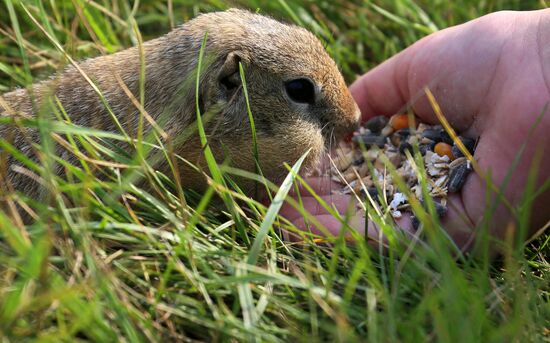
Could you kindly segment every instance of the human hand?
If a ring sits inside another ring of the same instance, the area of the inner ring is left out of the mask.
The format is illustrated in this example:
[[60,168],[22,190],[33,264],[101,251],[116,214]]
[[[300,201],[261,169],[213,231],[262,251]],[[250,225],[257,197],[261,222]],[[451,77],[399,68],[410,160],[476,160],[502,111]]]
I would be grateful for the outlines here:
[[[550,41],[550,10],[528,12],[500,12],[491,14],[470,22],[435,33],[421,40],[360,78],[350,88],[362,112],[364,121],[376,115],[391,115],[410,107],[423,122],[435,125],[438,121],[423,90],[426,86],[432,91],[445,116],[453,128],[465,136],[479,139],[474,157],[485,174],[490,176],[493,184],[500,188],[520,152],[522,144],[527,143],[516,168],[511,175],[508,185],[500,191],[514,209],[521,203],[530,170],[536,167],[537,174],[535,191],[550,178],[550,155],[544,153],[544,148],[550,146],[550,114],[545,113],[537,126],[537,120],[550,101]],[[489,212],[487,208],[498,200],[493,192],[488,204],[486,198],[488,186],[480,175],[471,173],[460,193],[449,195],[449,211],[442,221],[443,226],[458,245],[464,248],[475,234],[474,230]],[[534,201],[530,221],[530,234],[543,227],[550,218],[550,190],[540,192]],[[499,202],[489,224],[490,233],[496,238],[502,239],[513,220],[513,216],[509,209]],[[341,225],[313,203],[306,202],[304,206],[335,234]],[[351,197],[329,195],[320,185],[329,183],[316,181],[313,186],[339,209],[346,208]],[[288,216],[300,227],[302,218]],[[410,222],[397,223],[410,231]],[[280,213],[286,216],[289,209],[286,205]],[[537,165],[533,164],[537,155],[539,159]],[[355,224],[359,230],[365,225]]]

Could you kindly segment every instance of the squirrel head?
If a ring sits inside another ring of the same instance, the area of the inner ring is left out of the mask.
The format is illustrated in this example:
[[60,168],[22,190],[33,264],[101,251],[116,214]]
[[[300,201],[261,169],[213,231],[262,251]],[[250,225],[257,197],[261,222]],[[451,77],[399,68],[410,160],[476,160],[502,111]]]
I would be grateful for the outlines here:
[[[215,111],[212,119],[207,128],[212,146],[221,158],[229,158],[234,166],[248,170],[254,170],[252,135],[245,94],[244,80],[256,130],[260,164],[265,175],[270,179],[286,174],[284,163],[292,164],[309,149],[311,150],[304,167],[309,168],[315,166],[321,155],[332,144],[356,128],[360,117],[359,109],[353,99],[337,66],[314,35],[303,28],[282,23],[268,17],[241,10],[232,9],[227,11],[202,14],[181,27],[193,40],[193,45],[200,47],[207,32],[204,60],[204,70],[201,74],[200,87],[200,102],[203,112]],[[243,68],[245,80],[240,79],[240,64]]]

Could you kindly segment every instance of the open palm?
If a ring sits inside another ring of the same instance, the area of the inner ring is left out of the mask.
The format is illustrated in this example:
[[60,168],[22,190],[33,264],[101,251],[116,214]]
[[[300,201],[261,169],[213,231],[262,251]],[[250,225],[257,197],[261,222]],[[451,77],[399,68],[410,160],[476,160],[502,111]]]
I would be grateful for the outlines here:
[[[550,146],[550,114],[543,114],[550,99],[550,10],[528,12],[501,12],[491,14],[470,22],[435,33],[421,40],[358,79],[350,88],[361,110],[364,121],[376,115],[391,115],[411,107],[422,121],[432,124],[439,122],[423,90],[426,86],[432,91],[446,118],[455,129],[466,137],[480,138],[474,157],[484,173],[509,203],[510,209],[501,202],[493,190],[487,199],[489,187],[485,179],[474,173],[470,174],[461,192],[449,196],[449,212],[443,219],[443,225],[455,242],[463,247],[475,237],[474,230],[487,214],[487,207],[495,205],[496,209],[489,225],[492,235],[497,238],[503,238],[507,228],[513,227],[513,212],[522,199],[530,171],[536,170],[538,196],[534,200],[530,223],[531,233],[542,227],[550,218],[550,190],[538,188],[550,178],[550,155],[544,153],[544,149]],[[330,195],[330,181],[317,178],[311,181],[315,190],[342,212],[348,207],[351,197]],[[312,200],[306,200],[305,207],[335,234],[341,225]],[[287,205],[282,210],[282,214],[295,221],[298,226],[306,228],[301,217]],[[360,232],[365,225],[359,212],[352,220]],[[410,222],[406,218],[397,224],[410,231]],[[375,234],[375,227],[369,224],[369,235]],[[520,156],[517,167],[513,170],[514,160]],[[511,172],[508,183],[503,183]]]

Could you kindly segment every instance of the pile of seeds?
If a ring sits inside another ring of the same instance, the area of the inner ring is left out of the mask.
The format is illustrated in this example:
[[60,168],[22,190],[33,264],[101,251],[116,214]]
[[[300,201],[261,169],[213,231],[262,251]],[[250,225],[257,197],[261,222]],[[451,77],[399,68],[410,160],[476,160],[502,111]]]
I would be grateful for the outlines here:
[[[422,189],[418,179],[418,170],[411,157],[416,147],[422,156],[427,176],[427,189],[435,204],[438,215],[444,216],[447,209],[447,194],[459,192],[472,169],[470,161],[466,158],[445,130],[439,125],[430,126],[422,123],[418,124],[415,117],[405,114],[396,114],[390,118],[379,116],[372,118],[354,134],[351,144],[340,145],[337,151],[332,174],[333,179],[343,185],[342,189],[335,191],[347,194],[354,192],[366,196],[366,191],[380,206],[384,197],[394,218],[400,218],[403,211],[411,211],[407,196],[398,190],[383,160],[389,161],[417,199],[423,201]],[[473,155],[477,140],[458,136],[466,148]],[[373,173],[369,173],[369,161],[373,169]],[[418,222],[413,216],[413,224],[417,226]],[[385,193],[380,197],[379,189]],[[407,157],[407,150],[411,154]]]

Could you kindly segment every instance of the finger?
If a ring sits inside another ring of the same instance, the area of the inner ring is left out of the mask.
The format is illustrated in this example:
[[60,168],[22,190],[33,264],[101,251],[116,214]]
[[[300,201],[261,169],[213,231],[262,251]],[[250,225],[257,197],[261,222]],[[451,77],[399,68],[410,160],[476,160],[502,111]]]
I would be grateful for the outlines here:
[[[376,225],[371,222],[365,228],[365,214],[354,197],[349,195],[332,194],[319,197],[329,206],[339,214],[342,218],[337,218],[324,206],[320,204],[319,199],[309,196],[300,198],[300,210],[295,208],[287,202],[284,203],[279,214],[294,223],[298,229],[308,231],[314,234],[322,236],[336,236],[344,227],[350,227],[358,232],[362,236],[367,235],[369,239],[377,241],[381,239],[385,242],[384,236]],[[410,234],[414,232],[409,214],[402,217],[396,220],[397,225],[401,230]],[[295,241],[298,237],[291,236],[291,240]],[[343,224],[342,219],[346,220],[347,225]],[[304,215],[304,210],[308,213]],[[348,213],[352,213],[351,217]]]
[[[458,26],[434,33],[420,40],[359,78],[350,86],[350,90],[361,110],[363,121],[377,115],[383,115],[387,116],[413,108],[415,113],[430,123],[436,122],[432,109],[425,96],[425,87],[427,87],[439,96],[443,88],[445,96],[455,100],[461,94],[449,94],[449,83],[455,82],[447,77],[458,69],[454,50],[460,50],[460,40],[456,37],[461,31]],[[456,92],[457,88],[453,86],[452,90]],[[449,44],[453,49],[450,53]]]
[[[343,234],[348,240],[352,241],[358,237],[352,233],[354,231],[363,239],[370,241],[376,245],[380,243],[387,245],[388,241],[386,235],[391,233],[385,233],[373,222],[369,220],[367,225],[365,225],[365,217],[363,212],[358,212],[347,219],[345,224],[340,220],[329,214],[322,214],[315,217],[320,226],[315,225],[312,221],[301,218],[297,219],[293,222],[296,227],[302,231],[311,233],[321,237],[334,238],[342,234],[342,230],[348,230]],[[395,221],[397,225],[391,230],[396,229],[405,235],[409,241],[416,237],[412,225],[411,220],[409,215],[405,215]],[[295,241],[301,240],[297,234],[291,234],[292,240]]]
[[407,71],[410,61],[411,47],[396,55],[359,78],[350,87],[350,91],[361,111],[362,115],[362,120],[365,121],[374,116],[380,115],[384,115],[388,116],[396,113],[405,106],[409,97],[407,86]]
[[[308,232],[324,237],[335,237],[339,235],[344,225],[342,223],[339,219],[329,214],[320,214],[315,217],[322,227],[318,227],[311,222],[304,218],[300,218],[294,221],[297,228],[303,231]],[[364,238],[365,230],[364,217],[360,212],[349,218],[350,226],[354,229]],[[367,232],[370,237],[378,237],[378,231],[373,223],[369,221],[369,226]]]
[[474,116],[479,110],[484,101],[492,101],[493,94],[488,93],[498,66],[498,61],[504,40],[493,21],[481,20],[467,23],[440,31],[424,38],[361,77],[351,85],[350,90],[361,110],[363,121],[375,115],[391,115],[411,108],[424,122],[432,124],[438,122],[431,104],[425,95],[425,87],[431,90],[444,113],[455,128],[462,131],[471,126]]
[[338,190],[342,188],[342,186],[335,182],[330,177],[324,176],[306,177],[305,181],[309,187],[304,186],[300,181],[296,187],[292,187],[290,191],[289,190],[289,195],[295,197],[298,193],[304,197],[313,195],[309,192],[308,188],[314,190],[315,194],[320,195],[330,195],[334,190]]
[[474,229],[475,225],[470,216],[467,212],[464,205],[463,198],[460,194],[450,194],[448,198],[446,215],[441,220],[443,228],[459,249],[463,251],[467,251],[474,247],[473,245],[475,237],[475,233]]
[[[339,214],[343,215],[350,210],[355,211],[357,201],[348,195],[343,195],[336,194],[332,195],[326,195],[320,197],[326,204],[336,210]],[[321,203],[316,198],[309,196],[305,197],[302,197],[298,200],[302,209],[308,212],[308,215],[317,216],[329,213]],[[293,220],[304,217],[301,211],[295,208],[286,201],[281,208],[279,213],[286,218],[292,221]]]
[[[334,190],[340,190],[343,186],[330,179],[330,177],[324,176],[312,176],[308,177],[303,180],[307,183],[307,187],[300,181],[296,181],[294,185],[289,189],[288,196],[296,198],[297,194],[303,197],[306,197],[314,195],[307,189],[312,189],[316,195],[323,196],[332,194]],[[270,198],[267,193],[264,189],[259,189],[257,195],[257,199],[259,199],[264,205],[268,205],[270,202]],[[275,193],[271,192],[273,197]]]

